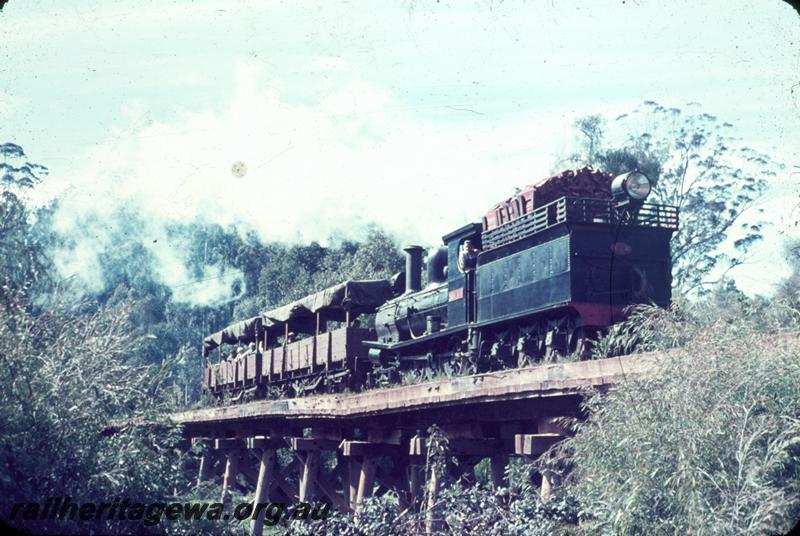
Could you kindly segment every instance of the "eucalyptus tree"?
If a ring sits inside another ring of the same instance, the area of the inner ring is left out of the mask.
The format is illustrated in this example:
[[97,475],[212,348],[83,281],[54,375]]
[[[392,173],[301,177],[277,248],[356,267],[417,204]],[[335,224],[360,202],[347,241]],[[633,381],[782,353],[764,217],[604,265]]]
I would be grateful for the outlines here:
[[49,233],[48,223],[51,212],[50,207],[31,208],[31,195],[36,187],[41,184],[48,173],[48,168],[42,165],[30,162],[22,147],[13,143],[0,144],[0,282],[2,286],[0,293],[5,296],[5,288],[15,288],[28,287],[41,283],[50,275],[51,264],[46,250],[52,237]]
[[[616,117],[610,127],[606,119],[598,115],[582,117],[575,124],[579,139],[576,150],[564,160],[573,165],[591,165],[616,174],[636,169],[645,173],[654,182],[650,201],[675,205],[680,209],[680,228],[672,239],[673,287],[686,292],[705,293],[712,283],[718,282],[733,268],[745,262],[752,246],[763,238],[764,221],[756,204],[766,189],[768,182],[783,166],[769,155],[754,148],[735,135],[734,125],[702,111],[698,104],[692,104],[683,109],[665,107],[653,101],[647,101],[632,112]],[[621,138],[623,143],[615,145],[611,140]]]

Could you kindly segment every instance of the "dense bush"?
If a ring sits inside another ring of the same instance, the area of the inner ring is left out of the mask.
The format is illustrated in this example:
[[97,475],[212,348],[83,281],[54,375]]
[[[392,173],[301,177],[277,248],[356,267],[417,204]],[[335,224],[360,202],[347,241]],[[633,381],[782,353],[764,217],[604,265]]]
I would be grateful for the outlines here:
[[[785,326],[786,316],[768,314],[769,308],[756,317],[706,305],[665,312],[657,310],[640,312],[628,322],[622,332],[638,340],[640,349],[663,350],[681,345],[663,355],[659,372],[649,379],[631,378],[610,393],[591,397],[586,405],[592,417],[579,427],[577,435],[563,446],[562,455],[569,455],[571,472],[565,484],[589,518],[582,526],[590,533],[625,534],[744,534],[785,533],[800,517],[800,345],[795,328]],[[553,463],[553,470],[566,466]]]
[[[555,534],[571,534],[578,530],[578,502],[569,495],[556,496],[547,501],[542,501],[536,490],[529,488],[523,493],[510,493],[508,488],[494,489],[481,483],[467,486],[457,483],[448,487],[442,492],[437,505],[437,513],[441,515],[444,522],[435,533],[448,535],[479,534],[485,536],[547,536]],[[289,533],[295,536],[310,536],[316,534],[336,534],[342,536],[374,535],[379,536],[402,535],[425,535],[426,512],[416,513],[398,510],[396,498],[391,495],[367,499],[356,517],[334,512],[325,522],[313,523],[299,523],[291,527]]]
[[[484,484],[448,483],[441,494],[435,512],[444,522],[440,533],[496,535],[589,534],[785,534],[800,518],[800,369],[800,342],[795,324],[785,308],[759,300],[749,300],[730,288],[721,290],[702,303],[676,305],[671,311],[644,307],[601,344],[601,349],[618,351],[636,341],[636,350],[661,352],[660,369],[649,379],[631,377],[609,393],[590,395],[586,403],[589,419],[576,426],[576,435],[532,465],[519,463],[511,468],[511,488],[495,490]],[[425,513],[400,512],[394,498],[371,499],[356,519],[338,514],[322,524],[294,527],[292,533],[385,534],[425,534]],[[552,498],[542,502],[528,478],[532,468],[547,472],[559,483]]]
[[102,523],[58,520],[42,520],[8,519],[12,504],[33,502],[41,505],[50,497],[69,497],[76,503],[113,501],[116,496],[135,501],[163,501],[180,479],[180,459],[173,447],[180,431],[166,427],[122,426],[113,434],[107,433],[110,425],[136,418],[157,423],[162,408],[157,395],[166,370],[129,364],[141,338],[133,335],[129,317],[135,310],[135,304],[125,303],[106,308],[86,302],[60,304],[33,317],[18,293],[6,288],[4,303],[0,304],[0,377],[3,387],[0,391],[0,493],[2,497],[2,515],[7,522],[38,533],[139,532],[160,529],[126,521]]

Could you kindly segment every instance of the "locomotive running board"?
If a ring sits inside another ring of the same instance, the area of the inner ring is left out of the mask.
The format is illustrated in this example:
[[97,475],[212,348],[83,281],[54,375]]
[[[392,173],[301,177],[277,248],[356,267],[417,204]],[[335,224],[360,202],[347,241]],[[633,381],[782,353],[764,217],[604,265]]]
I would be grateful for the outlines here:
[[399,350],[417,345],[419,343],[428,341],[466,331],[470,328],[480,328],[500,323],[507,321],[521,319],[528,316],[547,311],[548,312],[559,311],[567,308],[574,302],[563,302],[543,307],[488,320],[455,326],[441,331],[414,339],[398,342],[400,343],[383,343],[376,341],[363,341],[364,346],[382,350]]
[[466,331],[470,325],[466,324],[456,326],[414,339],[392,344],[390,343],[383,343],[376,341],[363,341],[362,345],[372,348],[384,350],[395,350],[413,346],[419,343],[455,334],[459,332]]

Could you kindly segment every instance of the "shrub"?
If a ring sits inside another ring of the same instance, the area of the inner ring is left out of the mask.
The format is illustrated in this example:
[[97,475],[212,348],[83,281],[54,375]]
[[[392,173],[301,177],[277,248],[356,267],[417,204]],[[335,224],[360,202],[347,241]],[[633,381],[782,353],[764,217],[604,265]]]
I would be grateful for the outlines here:
[[[141,338],[133,334],[129,320],[136,304],[122,303],[114,307],[100,307],[88,302],[58,304],[38,315],[30,314],[20,294],[6,287],[4,303],[0,304],[0,418],[0,492],[2,496],[2,515],[10,524],[39,533],[133,532],[164,531],[164,526],[149,527],[131,521],[87,522],[80,520],[8,520],[12,504],[33,502],[41,505],[50,497],[69,497],[74,503],[114,501],[115,496],[143,502],[159,502],[172,493],[175,483],[181,481],[181,460],[174,448],[181,431],[167,426],[127,426],[123,424],[134,418],[158,423],[162,407],[158,393],[168,370],[131,364]],[[113,422],[121,425],[115,433],[108,433]]]
[[657,351],[681,345],[663,356],[659,372],[647,379],[630,379],[607,394],[590,397],[585,405],[591,417],[579,427],[576,436],[565,442],[552,459],[573,467],[565,486],[575,495],[589,519],[581,525],[591,533],[624,534],[742,534],[785,533],[800,517],[800,345],[796,328],[788,328],[764,315],[711,314],[706,306],[698,308],[679,307],[671,312],[640,311],[614,336],[638,340],[638,348]]

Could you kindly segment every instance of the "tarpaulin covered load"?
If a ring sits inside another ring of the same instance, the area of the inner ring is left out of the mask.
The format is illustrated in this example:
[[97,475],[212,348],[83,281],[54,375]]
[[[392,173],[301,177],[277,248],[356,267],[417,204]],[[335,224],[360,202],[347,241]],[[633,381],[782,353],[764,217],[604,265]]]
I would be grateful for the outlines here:
[[282,323],[313,317],[319,313],[322,320],[331,320],[344,321],[346,311],[355,314],[370,313],[392,297],[392,287],[387,279],[376,280],[346,281],[267,312],[263,313],[265,322]]
[[234,344],[254,342],[258,336],[262,328],[264,321],[261,316],[256,316],[249,319],[241,321],[227,327],[220,331],[206,337],[203,342],[203,355],[208,356],[211,351],[223,344]]
[[290,324],[291,331],[313,332],[316,314],[319,313],[321,320],[345,321],[347,312],[354,314],[371,313],[393,296],[392,287],[389,280],[378,280],[346,281],[246,320],[234,324],[205,338],[203,342],[203,355],[208,356],[210,352],[223,344],[236,344],[254,342],[266,331],[274,335],[281,335],[284,331],[286,323]]

